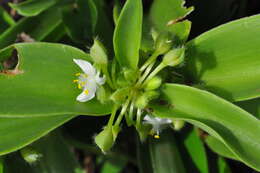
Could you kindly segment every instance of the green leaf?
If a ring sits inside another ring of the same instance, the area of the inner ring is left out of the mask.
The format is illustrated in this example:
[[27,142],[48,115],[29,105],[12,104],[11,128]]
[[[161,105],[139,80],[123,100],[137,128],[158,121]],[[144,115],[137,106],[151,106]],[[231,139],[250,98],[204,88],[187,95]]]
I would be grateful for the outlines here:
[[259,119],[260,119],[260,98],[255,99],[249,100],[238,102],[234,103],[250,113],[255,116]]
[[97,23],[97,9],[95,3],[91,0],[75,0],[77,1],[73,4],[69,4],[62,8],[62,15],[63,21],[66,27],[68,34],[72,39],[73,41],[85,44],[90,40],[93,38],[93,34]]
[[0,173],[5,173],[3,172],[4,170],[4,158],[2,157],[0,157]]
[[221,157],[218,157],[217,163],[218,167],[218,172],[221,173],[232,173],[229,166],[228,165],[225,159]]
[[38,161],[31,165],[25,162],[18,153],[12,154],[6,156],[6,170],[5,168],[6,173],[10,173],[19,172],[22,170],[22,172],[31,173],[68,173],[79,173],[81,169],[73,154],[70,150],[69,146],[65,143],[63,139],[58,133],[51,134],[37,141],[28,147],[33,149],[41,154],[41,156]]
[[171,32],[174,36],[176,35],[180,41],[185,42],[188,37],[190,31],[191,25],[191,21],[190,23],[187,19],[181,22],[180,21],[190,13],[193,11],[193,7],[188,8],[184,7],[185,0],[154,0],[151,7],[150,12],[150,20],[155,29],[159,32]]
[[45,117],[41,117],[19,118],[0,118],[0,155],[6,154],[17,150],[31,143],[36,140],[45,135],[49,132],[54,129],[71,119],[76,116],[58,115],[60,116]]
[[260,170],[260,158],[258,157],[260,154],[260,133],[260,121],[247,112],[225,100],[210,93],[209,92],[193,88],[188,86],[175,84],[167,84],[162,88],[163,98],[166,102],[166,105],[155,104],[152,107],[154,111],[154,115],[164,118],[170,118],[184,120],[201,128],[219,140],[240,160],[249,166],[257,170]]
[[106,160],[101,169],[101,173],[118,173],[122,172],[122,171],[126,165],[127,162],[125,160],[113,159],[108,159],[110,160]]
[[153,169],[153,173],[176,173],[176,172],[180,173],[184,173],[185,171],[180,154],[178,150],[177,143],[176,145],[174,134],[173,136],[172,131],[168,130],[170,131],[165,131],[161,134],[160,135],[160,140],[151,138],[150,137],[148,147],[149,145],[149,149],[151,160],[151,165]]
[[232,101],[239,101],[259,97],[260,95],[260,50],[258,46],[260,43],[260,34],[259,30],[260,22],[260,15],[240,19],[223,25],[204,33],[188,43],[187,48],[187,68],[188,74],[196,84],[201,84],[204,88]]
[[0,6],[0,19],[1,23],[0,28],[0,33],[1,33],[7,28],[10,26],[14,25],[15,23],[15,22],[12,18],[5,10],[5,9]]
[[16,10],[20,15],[27,16],[35,16],[39,14],[43,11],[54,5],[56,2],[56,0],[29,0],[22,2],[18,4],[10,3],[9,4],[11,7],[12,8]]
[[0,62],[5,60],[12,55],[12,51],[16,50],[18,54],[18,64],[15,70],[0,73],[0,83],[1,87],[0,94],[0,105],[1,103],[0,117],[28,117],[62,115],[104,115],[110,113],[110,104],[105,105],[98,102],[96,99],[83,103],[76,101],[76,98],[82,91],[77,88],[73,81],[76,77],[75,74],[82,71],[73,61],[73,59],[77,59],[90,60],[89,55],[76,48],[60,44],[44,43],[20,43],[4,49],[0,52]]
[[141,43],[142,27],[142,1],[140,0],[127,0],[121,12],[115,29],[113,41],[114,45],[114,49],[115,55],[117,59],[121,66],[128,68],[136,69],[138,64],[139,58],[139,51]]
[[56,9],[51,9],[37,16],[33,17],[24,18],[20,20],[16,24],[9,28],[4,32],[0,34],[0,48],[3,48],[10,45],[10,44],[14,43],[17,38],[17,36],[23,32],[30,35],[34,40],[40,41],[44,39],[56,29],[56,28],[60,26],[62,21],[61,18],[60,11]]
[[[188,135],[189,136],[185,137],[184,142],[185,148],[186,148],[190,158],[191,158],[196,167],[200,173],[208,173],[208,166],[206,152],[203,143],[200,139],[198,135],[197,136],[196,132],[194,128]],[[185,168],[188,169],[189,171],[189,168]]]
[[221,155],[221,156],[236,160],[238,160],[234,154],[220,141],[214,137],[212,136],[208,136],[205,141],[208,146],[211,150],[219,155]]

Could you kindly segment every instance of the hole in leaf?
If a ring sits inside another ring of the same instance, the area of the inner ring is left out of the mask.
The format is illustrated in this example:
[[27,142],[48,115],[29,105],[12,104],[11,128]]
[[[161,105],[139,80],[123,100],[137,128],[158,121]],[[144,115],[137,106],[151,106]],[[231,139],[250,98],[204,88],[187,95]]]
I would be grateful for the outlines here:
[[0,73],[2,74],[13,75],[20,74],[23,72],[18,69],[18,54],[17,50],[13,49],[9,54],[10,54],[9,58],[3,58],[5,59],[1,62],[0,63]]

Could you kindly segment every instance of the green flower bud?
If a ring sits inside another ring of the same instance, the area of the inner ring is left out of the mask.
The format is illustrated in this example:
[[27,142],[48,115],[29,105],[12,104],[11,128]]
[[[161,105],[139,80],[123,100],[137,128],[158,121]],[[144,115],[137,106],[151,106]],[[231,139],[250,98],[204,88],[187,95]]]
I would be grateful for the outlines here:
[[122,88],[115,91],[110,97],[110,99],[116,103],[120,104],[124,102],[126,98],[129,94],[130,89],[127,87],[126,88]]
[[107,64],[108,61],[106,50],[102,43],[97,39],[96,40],[95,38],[94,43],[90,49],[90,55],[95,63],[98,64],[102,65]]
[[109,96],[111,94],[109,90],[107,88],[106,90],[104,86],[99,86],[99,87],[96,94],[97,94],[97,98],[101,103],[105,103],[107,100],[108,102]]
[[137,72],[136,70],[128,69],[124,69],[123,71],[125,79],[130,82],[135,82],[136,80],[137,75],[138,77]]
[[21,149],[20,152],[24,160],[30,164],[32,164],[38,161],[42,156],[42,154],[41,154],[37,151],[30,147],[28,147]]
[[183,47],[179,47],[181,48],[177,48],[173,49],[166,54],[164,55],[162,63],[168,66],[176,66],[184,62],[185,52],[185,48]]
[[148,81],[144,87],[145,90],[149,91],[150,90],[154,90],[160,87],[161,83],[162,83],[162,79],[160,77],[156,76],[154,77]]
[[145,94],[141,94],[137,99],[135,102],[135,106],[138,108],[142,109],[146,107],[149,101],[146,95]]
[[156,39],[155,44],[155,51],[159,53],[157,54],[164,54],[170,50],[172,46],[172,41],[170,37],[170,34],[166,33],[164,33],[160,34]]
[[155,91],[147,91],[143,94],[147,97],[148,101],[148,102],[158,97],[159,97],[159,92]]
[[180,130],[184,127],[185,123],[184,121],[180,120],[173,120],[173,126],[174,130],[179,131]]
[[112,130],[112,127],[110,126],[106,126],[95,138],[95,142],[102,151],[102,152],[106,153],[105,152],[109,151],[112,146],[113,146],[114,142],[114,138]]

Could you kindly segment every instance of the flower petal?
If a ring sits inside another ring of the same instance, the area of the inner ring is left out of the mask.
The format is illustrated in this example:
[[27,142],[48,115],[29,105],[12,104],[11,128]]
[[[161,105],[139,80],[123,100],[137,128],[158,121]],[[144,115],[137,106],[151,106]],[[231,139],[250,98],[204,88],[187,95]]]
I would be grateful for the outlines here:
[[77,97],[77,101],[81,102],[85,102],[90,100],[95,97],[95,92],[89,92],[89,90],[87,95],[84,89],[83,92]]
[[95,69],[92,65],[92,64],[87,61],[79,59],[73,59],[74,62],[81,68],[84,73],[88,75],[93,76],[96,74],[96,70]]

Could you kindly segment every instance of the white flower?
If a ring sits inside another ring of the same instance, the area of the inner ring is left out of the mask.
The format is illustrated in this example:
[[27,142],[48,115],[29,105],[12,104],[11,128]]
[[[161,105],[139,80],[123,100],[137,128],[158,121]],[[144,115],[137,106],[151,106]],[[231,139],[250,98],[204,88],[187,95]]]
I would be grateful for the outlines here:
[[159,134],[161,131],[162,130],[168,126],[172,123],[172,120],[171,119],[163,118],[154,117],[150,115],[146,115],[144,118],[144,122],[143,123],[151,124],[153,126],[152,131],[156,133],[156,135],[154,135],[154,138],[159,138]]
[[84,60],[78,59],[73,59],[74,62],[81,68],[84,73],[77,73],[76,76],[78,76],[78,79],[73,81],[76,82],[78,84],[78,88],[81,89],[83,89],[83,92],[78,96],[76,100],[80,102],[85,102],[90,100],[95,97],[96,89],[97,91],[98,86],[103,85],[105,82],[105,77],[100,77],[100,72],[97,72],[95,68],[88,62]]

